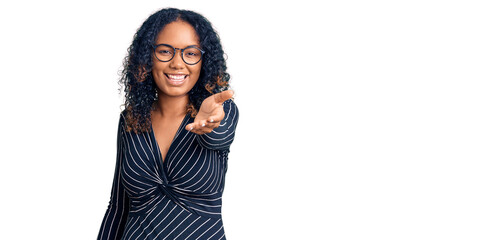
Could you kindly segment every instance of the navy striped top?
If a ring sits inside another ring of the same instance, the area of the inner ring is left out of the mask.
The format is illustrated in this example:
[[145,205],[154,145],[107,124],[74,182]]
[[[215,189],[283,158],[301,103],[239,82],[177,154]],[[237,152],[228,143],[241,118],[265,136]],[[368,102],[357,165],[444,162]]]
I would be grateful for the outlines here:
[[109,204],[102,222],[98,236],[98,240],[109,239],[213,239],[225,239],[225,235],[221,215],[221,207],[229,149],[233,141],[239,114],[235,104],[231,99],[223,103],[225,118],[220,122],[220,126],[208,134],[198,135],[185,130],[185,126],[195,120],[188,114],[184,118],[169,148],[164,163],[152,129],[148,132],[137,134],[125,131],[125,124],[124,113],[120,116],[117,141],[117,160]]

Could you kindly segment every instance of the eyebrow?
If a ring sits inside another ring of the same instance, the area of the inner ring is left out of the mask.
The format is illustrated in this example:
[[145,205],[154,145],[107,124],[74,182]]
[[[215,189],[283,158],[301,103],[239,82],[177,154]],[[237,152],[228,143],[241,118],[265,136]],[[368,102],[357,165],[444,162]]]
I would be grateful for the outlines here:
[[[200,48],[202,47],[197,44],[192,44],[194,45],[190,45],[183,48],[182,49],[190,47],[196,47]],[[175,47],[170,44],[164,43],[160,43],[155,45],[168,45],[173,47]]]

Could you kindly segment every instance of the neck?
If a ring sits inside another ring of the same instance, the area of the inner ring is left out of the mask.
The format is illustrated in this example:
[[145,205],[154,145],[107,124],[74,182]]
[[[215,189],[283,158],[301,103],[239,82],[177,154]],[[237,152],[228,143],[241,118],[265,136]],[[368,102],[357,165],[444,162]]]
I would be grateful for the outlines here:
[[169,117],[167,118],[174,117],[182,116],[186,114],[187,114],[187,106],[189,102],[189,98],[188,95],[174,97],[160,94],[159,93],[157,102],[154,103],[156,108],[155,107],[157,113],[162,117],[160,118]]

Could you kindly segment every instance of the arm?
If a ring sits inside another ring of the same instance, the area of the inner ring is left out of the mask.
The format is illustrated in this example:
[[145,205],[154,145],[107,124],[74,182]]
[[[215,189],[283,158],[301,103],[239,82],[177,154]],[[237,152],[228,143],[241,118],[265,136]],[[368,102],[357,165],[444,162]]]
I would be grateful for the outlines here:
[[199,144],[204,147],[209,149],[218,150],[228,149],[234,138],[235,130],[239,116],[238,110],[232,99],[231,99],[234,93],[232,90],[227,90],[207,97],[202,103],[196,116],[195,117],[194,122],[186,125],[185,129],[198,135],[196,138]]
[[206,148],[215,150],[222,149],[228,149],[233,141],[234,139],[235,131],[239,117],[238,109],[235,103],[231,100],[228,100],[223,103],[223,108],[225,113],[225,117],[221,120],[219,126],[215,128],[210,132],[205,134],[197,135],[196,139],[200,145]]
[[123,233],[129,210],[129,199],[125,191],[125,189],[122,183],[120,170],[124,156],[124,123],[124,119],[121,113],[117,137],[117,155],[115,171],[109,204],[102,222],[97,240],[103,240],[120,239]]

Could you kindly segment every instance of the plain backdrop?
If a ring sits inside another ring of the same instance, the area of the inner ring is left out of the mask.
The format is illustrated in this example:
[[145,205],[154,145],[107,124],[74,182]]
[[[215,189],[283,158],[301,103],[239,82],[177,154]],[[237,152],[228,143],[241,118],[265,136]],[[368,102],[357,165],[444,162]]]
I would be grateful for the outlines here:
[[228,58],[228,69],[240,114],[236,138],[231,148],[222,212],[227,238],[232,240],[261,239],[503,239],[503,126],[503,70],[503,8],[499,1],[391,1],[317,1],[166,1],[5,1],[0,4],[0,124],[1,128],[0,173],[0,239],[96,239],[109,199],[115,163],[117,126],[123,97],[118,90],[119,70],[135,32],[148,16],[161,8],[174,7],[193,10],[206,16],[218,31]]

